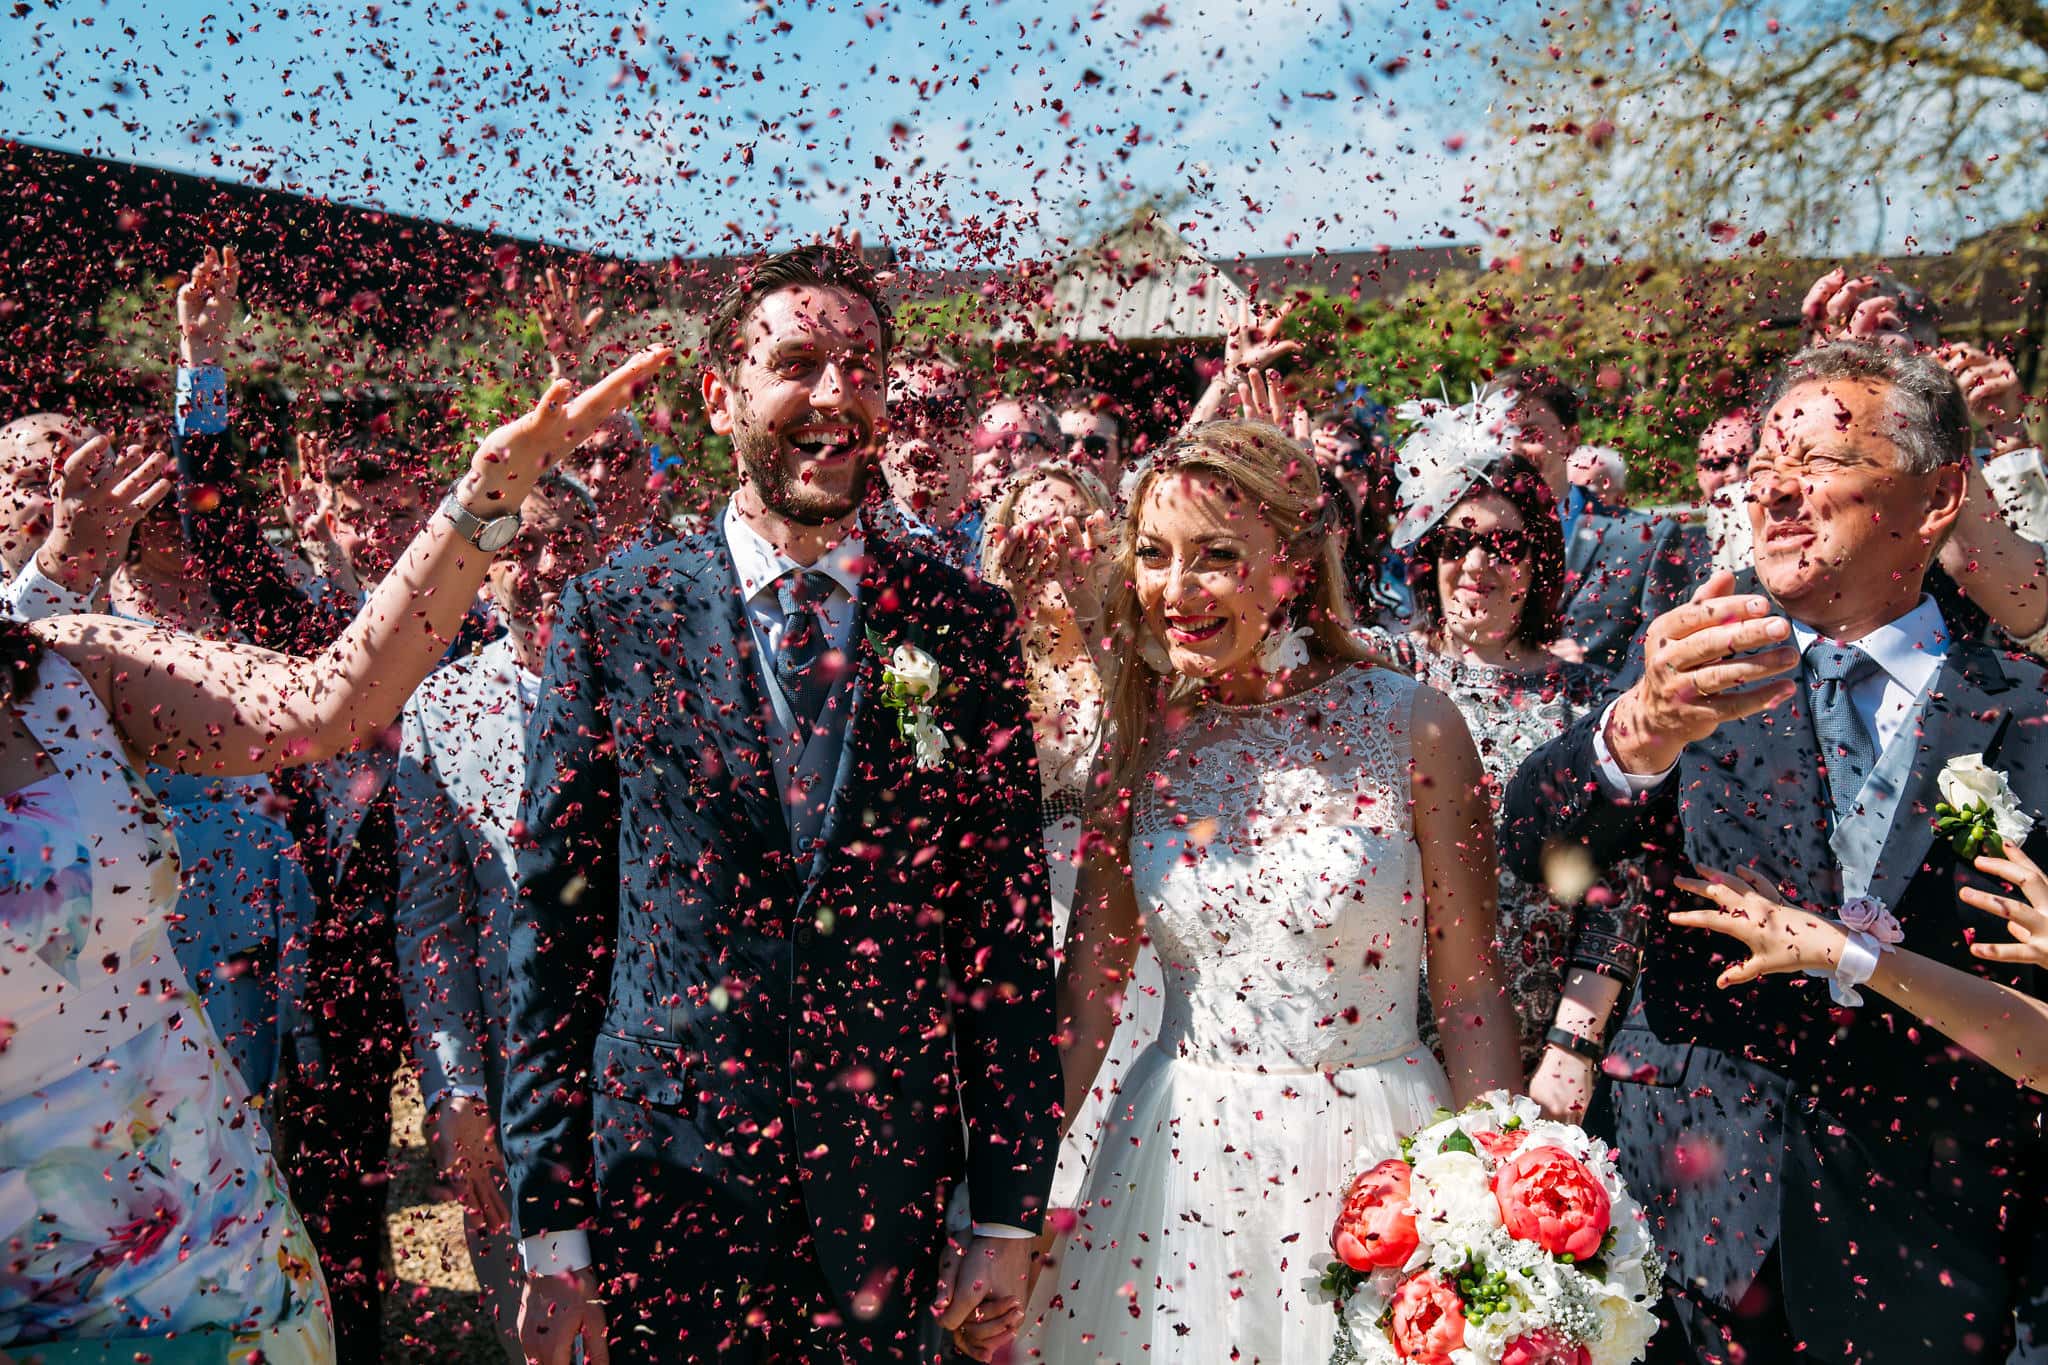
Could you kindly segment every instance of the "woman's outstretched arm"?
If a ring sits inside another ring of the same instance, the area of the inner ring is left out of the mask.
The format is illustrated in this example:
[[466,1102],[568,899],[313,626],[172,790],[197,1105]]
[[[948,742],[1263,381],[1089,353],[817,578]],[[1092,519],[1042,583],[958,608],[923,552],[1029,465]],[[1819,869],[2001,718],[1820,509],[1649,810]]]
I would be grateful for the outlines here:
[[[58,617],[33,628],[85,675],[105,704],[133,757],[145,762],[199,774],[248,774],[328,758],[389,725],[408,696],[440,659],[482,582],[491,556],[475,548],[443,513],[435,513],[338,640],[317,654],[299,657],[234,643],[210,641],[159,627],[103,616]],[[453,497],[483,520],[513,514],[545,468],[628,402],[635,388],[667,362],[668,347],[645,350],[578,395],[567,381],[556,381],[533,410],[486,436]]]

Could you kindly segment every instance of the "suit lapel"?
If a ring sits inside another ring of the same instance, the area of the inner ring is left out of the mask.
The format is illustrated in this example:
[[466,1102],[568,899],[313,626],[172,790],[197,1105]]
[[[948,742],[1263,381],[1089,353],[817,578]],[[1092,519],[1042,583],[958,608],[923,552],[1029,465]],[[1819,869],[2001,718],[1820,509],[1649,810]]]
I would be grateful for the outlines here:
[[686,599],[675,619],[682,635],[677,652],[716,706],[705,707],[714,740],[751,823],[778,838],[778,847],[788,847],[787,825],[769,753],[770,740],[766,728],[767,703],[757,675],[760,667],[752,631],[745,617],[737,575],[722,533],[715,529],[679,542],[680,574]]
[[1869,894],[1896,912],[1901,895],[1921,868],[1935,837],[1934,808],[1938,800],[1937,777],[1948,761],[1955,756],[1983,754],[1987,763],[1995,766],[2010,712],[1996,698],[2014,685],[1990,649],[1974,642],[1958,646],[1948,654],[1923,707],[1917,734],[1898,737],[1916,743],[1916,757],[1899,793],[1894,815],[1871,878]]

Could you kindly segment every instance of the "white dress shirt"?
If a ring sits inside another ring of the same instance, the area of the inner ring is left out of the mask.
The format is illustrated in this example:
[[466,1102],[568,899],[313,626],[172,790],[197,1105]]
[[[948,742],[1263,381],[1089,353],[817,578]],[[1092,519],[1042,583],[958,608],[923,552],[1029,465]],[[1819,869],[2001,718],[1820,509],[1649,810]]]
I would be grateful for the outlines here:
[[[739,583],[745,615],[754,634],[764,695],[772,700],[778,732],[785,737],[795,731],[794,720],[773,668],[785,619],[775,587],[787,574],[805,567],[830,577],[835,588],[818,606],[830,648],[846,650],[849,646],[865,553],[863,538],[853,533],[809,567],[796,564],[747,524],[729,501],[720,523]],[[575,1230],[527,1236],[521,1243],[521,1257],[530,1274],[549,1274],[578,1270],[594,1263],[585,1232]],[[1029,1238],[1029,1232],[1007,1225],[974,1223],[974,1235],[1003,1238]]]
[[[1915,609],[1848,644],[1867,654],[1879,669],[1858,680],[1849,691],[1850,704],[1874,741],[1876,754],[1881,758],[1936,678],[1950,646],[1945,623],[1933,598],[1924,594]],[[1629,799],[1659,787],[1676,765],[1652,776],[1624,772],[1609,750],[1605,735],[1612,706],[1611,702],[1595,731],[1595,754],[1602,785],[1614,799]],[[1821,636],[1812,627],[1793,619],[1791,632],[1802,656]]]

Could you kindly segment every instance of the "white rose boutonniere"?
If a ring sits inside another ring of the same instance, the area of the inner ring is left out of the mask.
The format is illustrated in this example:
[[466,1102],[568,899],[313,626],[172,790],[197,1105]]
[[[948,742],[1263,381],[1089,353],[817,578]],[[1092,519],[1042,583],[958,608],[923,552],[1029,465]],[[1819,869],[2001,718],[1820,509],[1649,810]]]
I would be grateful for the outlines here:
[[2033,828],[2033,818],[2022,809],[2004,773],[1985,764],[1981,755],[1961,755],[1951,758],[1938,775],[1936,785],[1942,800],[1936,805],[1937,827],[1963,859],[1973,859],[1984,852],[2001,857],[2006,841],[2022,842]]
[[[886,652],[883,701],[896,713],[899,736],[912,747],[917,766],[921,769],[935,768],[945,761],[949,747],[947,737],[936,721],[935,700],[945,681],[942,669],[932,655],[914,644],[904,643]],[[870,642],[879,654],[885,650],[882,641],[870,634]]]

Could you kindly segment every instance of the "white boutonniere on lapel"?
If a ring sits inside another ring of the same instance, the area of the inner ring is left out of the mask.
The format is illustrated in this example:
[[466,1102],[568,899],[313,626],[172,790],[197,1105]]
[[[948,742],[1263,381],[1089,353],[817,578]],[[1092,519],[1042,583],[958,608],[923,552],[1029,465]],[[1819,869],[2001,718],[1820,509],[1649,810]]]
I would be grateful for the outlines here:
[[1937,776],[1937,788],[1941,798],[1936,807],[1937,829],[1966,861],[1985,853],[2002,857],[2005,842],[2022,842],[2032,830],[2033,819],[2020,805],[2004,772],[1987,766],[1981,755],[1959,755],[1950,759]]
[[933,769],[944,762],[948,752],[948,738],[936,721],[936,698],[945,680],[937,659],[916,644],[902,643],[891,649],[870,632],[869,642],[885,660],[883,674],[883,700],[895,713],[900,737],[912,748],[918,769]]

